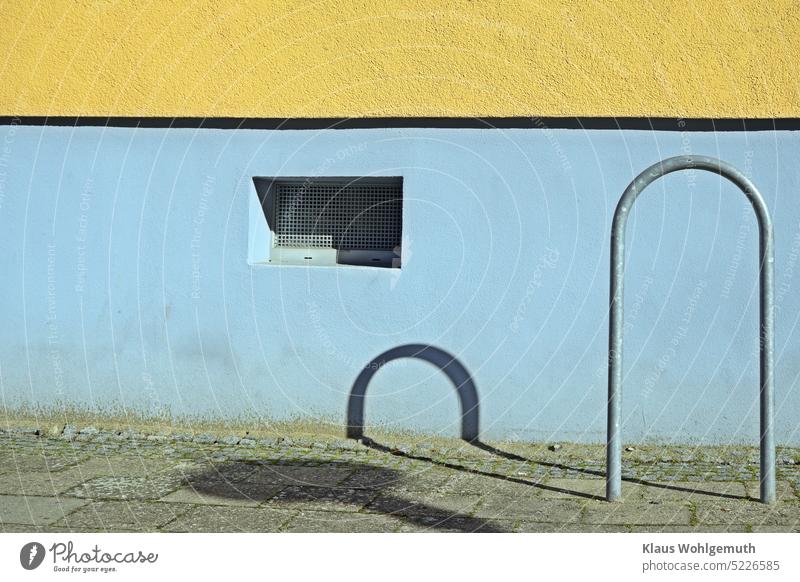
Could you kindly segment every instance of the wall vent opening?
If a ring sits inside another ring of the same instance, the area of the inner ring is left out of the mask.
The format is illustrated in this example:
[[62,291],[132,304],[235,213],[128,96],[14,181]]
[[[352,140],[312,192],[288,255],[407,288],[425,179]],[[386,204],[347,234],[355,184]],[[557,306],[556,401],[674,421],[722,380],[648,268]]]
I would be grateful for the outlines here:
[[402,221],[402,178],[348,177],[300,177],[296,178],[253,178],[272,237],[269,262],[277,264],[350,265],[396,268],[401,267]]

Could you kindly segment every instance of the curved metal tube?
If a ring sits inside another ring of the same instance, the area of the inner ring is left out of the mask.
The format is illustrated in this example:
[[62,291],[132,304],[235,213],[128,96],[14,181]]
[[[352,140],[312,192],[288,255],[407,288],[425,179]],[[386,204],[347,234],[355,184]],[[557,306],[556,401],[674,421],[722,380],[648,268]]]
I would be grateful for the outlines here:
[[469,372],[454,356],[438,348],[422,344],[409,344],[390,349],[375,358],[362,370],[352,388],[348,402],[347,419],[347,438],[358,439],[364,437],[364,401],[367,387],[374,374],[387,363],[400,358],[414,358],[426,361],[441,369],[453,384],[457,391],[460,403],[462,416],[461,439],[471,442],[478,440],[479,430],[479,406],[477,390]]
[[620,422],[623,373],[622,369],[623,325],[625,227],[632,206],[639,195],[649,184],[669,173],[686,169],[699,169],[715,173],[731,181],[743,191],[754,209],[759,226],[760,272],[760,494],[762,503],[772,503],[775,499],[775,453],[773,433],[773,404],[774,302],[773,297],[774,275],[774,250],[772,222],[764,199],[749,179],[736,168],[715,158],[703,156],[678,156],[663,160],[649,167],[633,180],[621,197],[614,215],[611,236],[611,257],[607,440],[607,479],[606,496],[608,501],[618,500],[621,494],[621,453]]

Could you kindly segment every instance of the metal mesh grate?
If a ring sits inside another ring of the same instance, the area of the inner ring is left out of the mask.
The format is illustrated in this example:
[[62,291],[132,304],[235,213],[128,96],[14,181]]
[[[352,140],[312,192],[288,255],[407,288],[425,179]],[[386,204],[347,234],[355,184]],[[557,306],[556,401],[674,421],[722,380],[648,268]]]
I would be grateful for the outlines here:
[[333,248],[339,250],[393,250],[401,246],[402,226],[402,185],[392,183],[372,184],[361,182],[352,184],[308,182],[286,183],[277,183],[275,246],[299,248]]

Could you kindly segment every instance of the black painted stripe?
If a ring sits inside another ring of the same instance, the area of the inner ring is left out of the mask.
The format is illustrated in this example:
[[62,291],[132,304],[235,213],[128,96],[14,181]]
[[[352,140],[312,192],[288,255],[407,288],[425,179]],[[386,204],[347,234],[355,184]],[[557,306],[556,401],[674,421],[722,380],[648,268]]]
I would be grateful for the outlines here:
[[427,117],[395,118],[297,118],[177,117],[16,116],[0,116],[0,125],[103,127],[180,128],[302,130],[388,128],[471,128],[485,129],[492,128],[509,129],[513,128],[534,129],[538,128],[610,130],[687,131],[704,131],[708,132],[800,130],[800,118],[781,118],[765,119],[743,118],[738,119],[642,117],[513,117],[461,118]]

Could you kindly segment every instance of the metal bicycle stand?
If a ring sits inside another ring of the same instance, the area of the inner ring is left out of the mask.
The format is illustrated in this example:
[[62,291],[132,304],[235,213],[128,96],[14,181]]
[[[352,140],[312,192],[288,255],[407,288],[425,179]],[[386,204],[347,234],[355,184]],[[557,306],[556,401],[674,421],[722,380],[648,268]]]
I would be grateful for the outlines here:
[[625,228],[630,211],[639,194],[650,184],[666,174],[687,169],[698,169],[718,174],[738,186],[747,197],[755,212],[759,227],[760,301],[760,498],[763,503],[773,503],[775,499],[775,451],[773,433],[773,409],[774,301],[773,296],[774,274],[774,250],[772,222],[764,199],[750,180],[736,168],[718,159],[704,156],[678,156],[665,159],[649,167],[633,180],[623,194],[615,210],[611,234],[611,258],[608,387],[607,450],[607,474],[606,497],[609,502],[619,500],[621,493],[621,451],[620,422],[623,374],[622,368],[623,324]]

